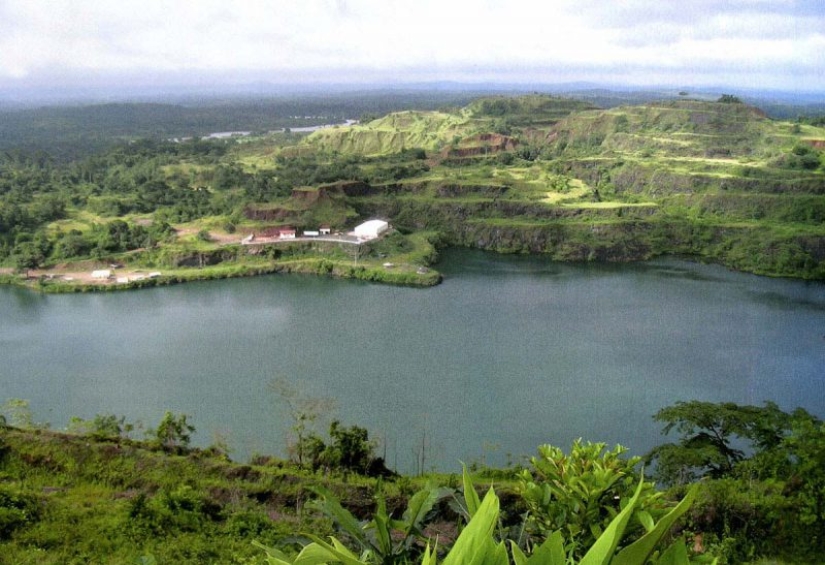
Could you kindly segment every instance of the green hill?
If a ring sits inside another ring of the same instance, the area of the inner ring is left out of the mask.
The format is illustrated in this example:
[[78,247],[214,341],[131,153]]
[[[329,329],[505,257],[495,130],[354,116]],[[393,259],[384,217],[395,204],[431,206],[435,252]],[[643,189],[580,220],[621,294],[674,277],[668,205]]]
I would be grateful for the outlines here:
[[806,123],[777,121],[730,95],[717,102],[682,100],[600,109],[581,101],[536,94],[521,97],[483,97],[460,109],[396,112],[359,124],[326,128],[308,135],[292,132],[262,134],[236,139],[171,142],[137,141],[65,164],[8,152],[0,158],[0,267],[21,272],[82,259],[105,264],[129,262],[138,267],[174,272],[175,280],[190,280],[186,273],[171,270],[190,264],[214,267],[214,276],[284,270],[283,262],[290,258],[289,268],[388,279],[384,263],[394,264],[386,250],[374,250],[368,271],[350,272],[347,252],[330,255],[329,246],[227,249],[252,234],[269,234],[283,226],[315,231],[321,223],[343,233],[369,218],[383,217],[412,240],[403,243],[419,250],[407,266],[414,274],[432,258],[431,243],[477,247],[503,252],[540,253],[559,260],[634,261],[666,254],[685,255],[760,274],[825,279],[825,128]]
[[[821,151],[825,138],[825,128],[771,120],[760,110],[740,103],[681,100],[600,110],[581,102],[537,96],[517,98],[494,97],[477,100],[459,113],[426,120],[415,114],[398,114],[358,127],[325,134],[338,143],[317,146],[346,153],[387,153],[424,139],[419,146],[431,153],[432,167],[417,179],[373,187],[368,198],[351,198],[351,205],[362,215],[385,215],[410,230],[439,230],[448,244],[467,245],[508,252],[546,253],[561,260],[639,260],[662,254],[685,254],[721,262],[736,268],[765,274],[825,278],[825,176]],[[405,142],[379,146],[378,136]],[[453,140],[437,154],[433,153],[452,136]],[[507,138],[491,133],[506,128]],[[451,129],[445,124],[462,124]]]
[[433,151],[455,138],[479,131],[480,124],[474,124],[472,120],[466,116],[436,112],[406,111],[389,115],[366,123],[352,126],[323,129],[313,133],[305,142],[311,146],[324,151],[335,151],[343,154],[382,155],[401,152],[407,149],[418,148]]

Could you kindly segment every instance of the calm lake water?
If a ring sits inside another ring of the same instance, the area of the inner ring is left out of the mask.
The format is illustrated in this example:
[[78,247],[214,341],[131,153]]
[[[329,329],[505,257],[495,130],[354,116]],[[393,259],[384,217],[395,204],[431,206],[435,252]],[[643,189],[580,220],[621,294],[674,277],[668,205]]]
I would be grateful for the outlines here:
[[459,461],[498,464],[530,454],[543,442],[567,447],[576,438],[624,444],[639,455],[663,439],[651,417],[658,409],[679,400],[695,399],[756,404],[772,399],[786,410],[801,406],[825,418],[825,285],[731,273],[723,268],[669,260],[633,265],[564,265],[537,258],[503,256],[453,249],[443,255],[444,284],[427,290],[291,275],[207,282],[129,292],[76,295],[45,295],[0,286],[0,403],[9,398],[28,398],[36,418],[63,429],[72,415],[89,418],[98,413],[114,413],[153,427],[166,410],[187,413],[198,430],[195,443],[208,446],[218,434],[227,439],[235,459],[244,460],[254,453],[283,454],[289,419],[269,385],[277,377],[293,381],[307,396],[335,398],[340,421],[365,426],[385,443],[388,463],[407,473],[413,471],[422,440],[427,445],[425,467],[458,472]]

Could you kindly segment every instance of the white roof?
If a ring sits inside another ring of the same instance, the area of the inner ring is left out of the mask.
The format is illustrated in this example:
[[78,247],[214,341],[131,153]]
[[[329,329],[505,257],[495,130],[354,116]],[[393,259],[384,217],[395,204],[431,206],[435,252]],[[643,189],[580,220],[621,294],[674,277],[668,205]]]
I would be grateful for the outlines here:
[[381,220],[370,220],[361,224],[354,229],[354,234],[375,234],[384,231],[388,228],[388,222]]

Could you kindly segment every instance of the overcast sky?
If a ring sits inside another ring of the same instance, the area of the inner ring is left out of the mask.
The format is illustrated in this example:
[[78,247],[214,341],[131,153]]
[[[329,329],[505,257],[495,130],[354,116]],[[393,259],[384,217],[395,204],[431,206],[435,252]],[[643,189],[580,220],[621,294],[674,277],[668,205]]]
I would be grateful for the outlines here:
[[152,84],[215,81],[399,83],[445,80],[468,82],[563,83],[582,81],[635,86],[723,86],[825,92],[825,0],[467,0],[0,0],[0,87],[36,84],[56,86],[117,81]]

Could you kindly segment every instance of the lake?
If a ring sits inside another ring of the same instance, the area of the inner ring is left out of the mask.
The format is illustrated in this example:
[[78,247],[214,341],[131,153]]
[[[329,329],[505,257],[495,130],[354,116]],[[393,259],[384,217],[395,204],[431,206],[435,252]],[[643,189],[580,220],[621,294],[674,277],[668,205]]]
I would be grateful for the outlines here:
[[28,399],[36,419],[63,429],[72,415],[89,419],[99,413],[114,413],[153,427],[167,410],[186,413],[197,428],[195,444],[205,446],[219,437],[228,441],[233,459],[244,460],[254,453],[283,454],[290,420],[270,385],[274,379],[288,379],[308,397],[336,399],[335,418],[368,428],[391,465],[404,472],[414,472],[423,443],[426,469],[460,471],[459,461],[498,464],[532,454],[542,442],[567,447],[576,437],[626,445],[639,455],[663,440],[651,415],[672,402],[694,399],[758,404],[771,399],[788,411],[799,406],[825,418],[825,285],[732,273],[723,268],[673,260],[627,265],[573,265],[550,262],[538,257],[503,256],[468,250],[447,250],[439,267],[445,276],[443,284],[427,290],[294,275],[203,282],[128,292],[69,295],[42,295],[13,287],[0,287],[0,404],[9,398]]

